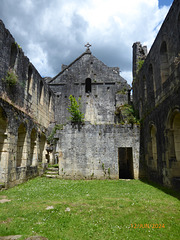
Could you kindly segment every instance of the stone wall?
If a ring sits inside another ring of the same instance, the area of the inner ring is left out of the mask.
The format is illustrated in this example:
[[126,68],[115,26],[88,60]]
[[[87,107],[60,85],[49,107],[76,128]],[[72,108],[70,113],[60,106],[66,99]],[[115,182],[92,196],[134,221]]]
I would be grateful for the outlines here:
[[109,67],[92,55],[91,51],[89,49],[85,52],[68,66],[64,67],[62,71],[55,77],[49,82],[51,88],[57,96],[56,103],[55,115],[57,123],[63,124],[67,122],[69,115],[67,108],[69,104],[69,96],[72,95],[77,99],[81,96],[82,110],[85,116],[85,121],[89,121],[93,124],[106,123],[114,123],[115,119],[115,113],[116,107],[125,103],[128,103],[128,90],[130,90],[130,87],[124,79],[120,76],[119,72],[119,68]]
[[[0,21],[0,89],[1,97],[7,101],[14,103],[15,107],[21,108],[35,120],[38,123],[48,128],[49,122],[54,120],[54,104],[51,103],[54,101],[54,95],[38,72],[29,60],[24,54],[21,48],[15,41],[13,37],[5,27],[2,21]],[[13,75],[17,76],[17,82],[13,85],[6,80],[9,73]]]
[[46,134],[49,123],[54,121],[54,104],[55,96],[51,90],[29,60],[24,54],[20,46],[15,41],[11,34],[5,27],[2,21],[0,21],[0,124],[0,182],[4,183],[7,186],[13,186],[39,174],[38,166],[43,167],[47,161],[46,158]]
[[55,138],[59,138],[58,139],[56,150],[59,155],[59,174],[61,178],[68,179],[107,179],[105,178],[117,179],[122,178],[119,174],[119,161],[122,157],[119,151],[120,148],[130,148],[132,151],[132,159],[129,160],[131,161],[128,165],[133,164],[132,169],[131,176],[124,176],[128,178],[133,178],[137,179],[139,176],[139,127],[135,125],[133,127],[130,125],[115,125],[111,124],[93,125],[87,122],[86,121],[85,125],[80,126],[68,124],[60,131],[56,134]]
[[[140,72],[134,71],[133,82],[133,100],[135,108],[139,111],[140,118],[142,119],[141,138],[140,171],[140,176],[145,176],[155,181],[170,187],[180,188],[180,170],[179,151],[180,147],[179,142],[180,134],[179,129],[180,121],[179,117],[180,107],[180,68],[179,64],[180,42],[180,5],[179,1],[175,0],[149,52],[142,67],[139,71]],[[140,56],[144,56],[140,50],[143,48],[140,43],[135,43],[133,46],[133,50],[134,54]],[[135,70],[137,58],[138,57],[134,56],[134,61],[133,65]]]

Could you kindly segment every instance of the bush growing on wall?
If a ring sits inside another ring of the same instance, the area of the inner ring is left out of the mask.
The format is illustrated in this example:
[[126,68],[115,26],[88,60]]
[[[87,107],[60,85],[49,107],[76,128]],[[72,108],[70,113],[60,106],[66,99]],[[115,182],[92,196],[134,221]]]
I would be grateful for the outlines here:
[[74,96],[71,95],[69,96],[70,104],[67,109],[71,115],[70,120],[75,123],[83,123],[84,121],[84,113],[83,115],[80,109],[81,109],[81,98],[78,98],[78,101],[76,100]]
[[17,76],[11,68],[7,73],[6,77],[4,78],[6,79],[2,79],[7,85],[12,86],[16,85],[18,80],[17,77]]

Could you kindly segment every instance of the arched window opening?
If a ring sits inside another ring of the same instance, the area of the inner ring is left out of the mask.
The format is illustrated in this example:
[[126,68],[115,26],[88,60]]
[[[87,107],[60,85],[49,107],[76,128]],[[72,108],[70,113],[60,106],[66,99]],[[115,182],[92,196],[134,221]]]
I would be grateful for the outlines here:
[[85,84],[85,92],[87,93],[91,93],[91,79],[89,78],[87,78]]
[[161,44],[160,53],[160,63],[161,79],[161,83],[164,83],[167,79],[169,76],[169,65],[168,60],[167,45],[165,41]]
[[144,100],[147,101],[147,87],[146,78],[147,77],[143,76],[143,80],[144,94]]
[[52,109],[52,95],[50,91],[49,92],[49,109],[50,113]]
[[174,142],[175,156],[177,161],[180,161],[180,113],[177,113],[174,118],[173,123],[174,140]]
[[152,64],[150,64],[148,70],[149,77],[150,83],[152,87],[152,90],[155,94],[156,88],[154,81],[154,73]]
[[143,108],[142,99],[140,99],[139,104],[139,114],[140,120],[142,118],[142,114]]
[[14,68],[17,56],[17,47],[15,43],[14,42],[11,46],[11,50],[10,61],[10,68]]
[[44,95],[44,86],[42,80],[40,83],[40,96],[39,100],[41,105],[43,105]]
[[34,128],[31,133],[31,139],[30,154],[30,167],[31,165],[36,166],[37,164],[37,132]]
[[28,83],[27,92],[31,94],[32,96],[32,75],[33,71],[31,66],[29,66],[28,71]]
[[23,123],[22,123],[19,128],[18,131],[18,135],[17,150],[17,165],[15,166],[20,167],[22,164],[22,162],[25,162],[27,157],[26,154],[27,154],[26,147],[26,141],[25,143],[26,135],[26,129]]
[[8,154],[7,137],[7,120],[6,115],[3,108],[0,107],[0,181],[4,182],[4,179],[1,173],[3,171],[1,171],[5,166],[6,162],[7,164],[8,158],[7,160]]

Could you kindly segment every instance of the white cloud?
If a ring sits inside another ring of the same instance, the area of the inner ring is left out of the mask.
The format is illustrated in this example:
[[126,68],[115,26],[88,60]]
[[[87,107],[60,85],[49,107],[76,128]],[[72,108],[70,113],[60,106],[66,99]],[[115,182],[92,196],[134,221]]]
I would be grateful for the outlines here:
[[32,43],[31,43],[29,44],[28,45],[29,58],[32,59],[33,59],[33,63],[37,69],[42,69],[43,71],[43,75],[44,73],[43,77],[44,76],[50,75],[53,74],[53,68],[52,70],[51,65],[48,64],[47,57],[47,53],[43,51],[42,47],[40,45]]
[[106,64],[110,66],[118,66],[130,82],[132,78],[131,76],[132,46],[135,41],[140,41],[150,47],[168,10],[168,7],[158,8],[158,0],[64,0],[22,0],[2,0],[0,12],[0,16],[23,49],[42,76],[55,76],[61,69],[60,67],[62,63],[69,64],[84,51],[84,44],[89,41],[92,45],[92,53]]

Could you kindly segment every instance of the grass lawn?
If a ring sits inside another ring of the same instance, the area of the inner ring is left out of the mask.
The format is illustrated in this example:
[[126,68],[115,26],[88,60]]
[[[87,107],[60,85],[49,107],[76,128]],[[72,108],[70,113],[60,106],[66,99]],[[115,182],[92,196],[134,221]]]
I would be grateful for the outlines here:
[[0,203],[0,236],[13,235],[24,235],[21,239],[25,239],[25,237],[37,235],[46,237],[50,240],[86,240],[91,239],[108,240],[115,239],[122,240],[126,239],[139,240],[144,240],[148,239],[157,240],[163,239],[174,240],[180,240],[180,202],[177,195],[168,194],[161,189],[137,180],[129,180],[131,181],[120,180],[114,181],[110,180],[100,181],[96,180],[86,181],[82,180],[78,181],[51,179],[38,177],[23,184],[8,190],[0,192],[0,200],[4,199],[12,201]]

